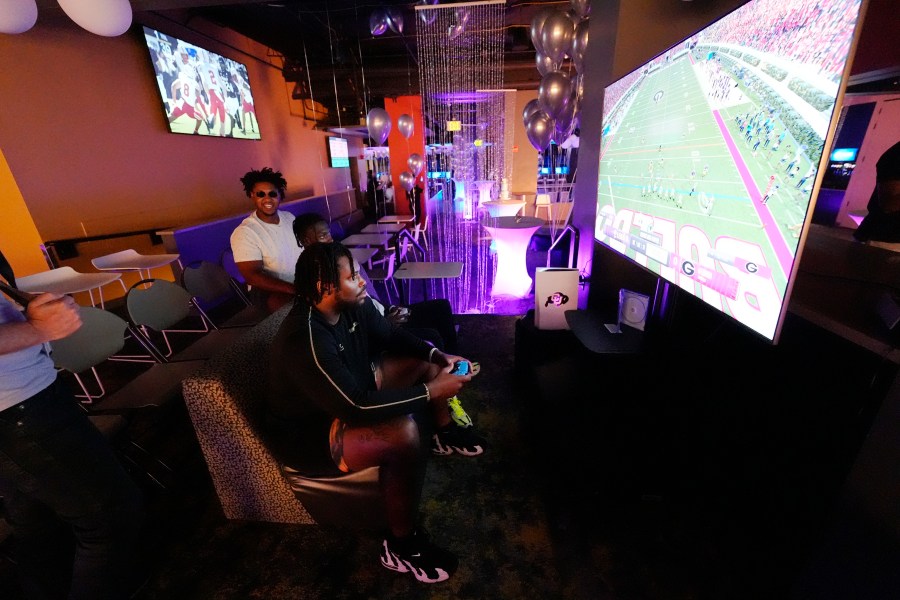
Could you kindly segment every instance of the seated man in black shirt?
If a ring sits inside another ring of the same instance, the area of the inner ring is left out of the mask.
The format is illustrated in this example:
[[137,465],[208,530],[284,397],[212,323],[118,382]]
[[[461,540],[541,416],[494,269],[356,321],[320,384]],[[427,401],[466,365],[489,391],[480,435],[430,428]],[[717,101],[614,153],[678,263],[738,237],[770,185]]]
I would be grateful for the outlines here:
[[269,436],[279,460],[290,467],[297,463],[297,446],[305,440],[329,451],[334,464],[345,473],[378,465],[389,530],[382,545],[381,563],[390,570],[412,573],[420,582],[433,583],[449,579],[459,563],[454,555],[431,544],[415,524],[425,456],[419,425],[412,415],[429,416],[441,445],[464,457],[482,454],[485,442],[468,428],[461,428],[452,421],[446,400],[456,394],[472,378],[449,373],[461,356],[448,355],[404,329],[391,324],[376,309],[366,293],[366,284],[355,271],[350,250],[338,243],[317,243],[306,248],[298,259],[294,280],[297,298],[273,342],[271,368],[273,387],[268,406]]
[[[368,278],[364,268],[354,261],[354,267],[367,284],[367,292],[380,313],[393,323],[411,330],[411,332],[431,343],[443,351],[453,354],[458,353],[456,326],[451,306],[448,300],[444,298],[426,300],[415,303],[405,309],[399,306],[392,305],[385,307]],[[304,213],[296,217],[293,224],[293,230],[298,244],[305,248],[317,243],[334,241],[327,221],[317,213]],[[458,424],[465,427],[473,425],[472,420],[463,408],[458,397],[454,396],[449,401],[452,419]]]

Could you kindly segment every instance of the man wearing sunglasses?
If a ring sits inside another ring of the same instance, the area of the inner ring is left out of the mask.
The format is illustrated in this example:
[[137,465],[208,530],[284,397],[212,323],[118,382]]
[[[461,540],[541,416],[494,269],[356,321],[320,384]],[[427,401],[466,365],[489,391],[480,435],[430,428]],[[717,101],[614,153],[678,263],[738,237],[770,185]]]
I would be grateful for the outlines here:
[[293,231],[294,214],[279,209],[286,187],[286,181],[281,173],[265,166],[262,170],[250,170],[241,179],[246,194],[253,201],[255,209],[232,233],[230,240],[236,266],[250,288],[255,301],[272,312],[293,299],[295,293],[293,284],[296,261],[302,250],[296,243]]

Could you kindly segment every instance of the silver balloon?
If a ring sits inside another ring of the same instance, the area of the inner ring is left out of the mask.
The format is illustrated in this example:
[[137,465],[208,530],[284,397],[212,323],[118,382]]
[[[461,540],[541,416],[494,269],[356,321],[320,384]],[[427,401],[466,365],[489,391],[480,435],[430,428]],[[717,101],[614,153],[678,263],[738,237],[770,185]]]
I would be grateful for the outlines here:
[[412,135],[414,131],[414,122],[412,117],[408,114],[401,114],[398,118],[397,122],[398,130],[404,138],[409,139]]
[[575,115],[578,109],[578,105],[573,96],[556,119],[555,126],[558,135],[564,140],[570,135],[574,127]]
[[523,110],[523,123],[528,121],[529,117],[533,114],[541,109],[540,101],[536,98],[529,101],[525,106]]
[[574,23],[565,12],[556,10],[548,15],[541,30],[541,40],[542,52],[555,63],[560,63],[571,47],[574,30]]
[[388,28],[387,16],[384,10],[379,7],[372,12],[369,19],[370,31],[373,36],[379,36],[386,32]]
[[571,8],[576,16],[580,18],[584,18],[588,17],[591,11],[591,5],[590,0],[570,0]]
[[577,102],[579,106],[581,105],[583,100],[584,94],[584,76],[581,74],[577,74],[572,80],[571,86],[572,88],[572,95],[573,101]]
[[412,190],[415,185],[415,175],[408,171],[404,171],[399,174],[399,180],[403,189],[408,192]]
[[526,134],[533,147],[539,151],[544,151],[549,145],[555,130],[555,124],[552,118],[545,112],[540,110],[531,115],[525,124]]
[[393,7],[388,7],[386,10],[386,22],[389,28],[395,33],[402,34],[403,30],[404,21],[402,13],[397,9]]
[[541,39],[541,33],[545,22],[547,18],[555,9],[551,8],[544,8],[536,13],[532,20],[530,30],[531,40],[535,48],[538,53],[543,53],[543,49]]
[[535,57],[536,65],[537,69],[542,76],[547,74],[547,73],[558,69],[558,65],[552,62],[550,59],[539,52],[536,52]]
[[470,13],[468,9],[464,8],[459,8],[455,10],[456,22],[463,27],[466,26],[470,18]]
[[371,109],[367,115],[366,122],[369,135],[380,147],[387,139],[390,132],[391,126],[390,116],[385,109],[377,107]]
[[589,37],[588,33],[590,20],[586,19],[577,24],[575,28],[571,51],[571,55],[575,68],[578,73],[582,73],[584,58],[588,43]]
[[561,71],[552,71],[543,76],[539,87],[538,96],[541,106],[553,119],[557,118],[567,106],[571,98],[571,81],[567,74]]
[[448,36],[451,40],[456,38],[463,33],[464,29],[463,25],[457,23],[449,26],[448,31]]
[[[424,24],[428,25],[433,24],[437,16],[437,11],[433,10],[420,10],[416,11]],[[438,0],[420,0],[417,4],[424,6],[433,6],[438,4]]]
[[421,172],[424,166],[424,162],[422,156],[417,153],[411,153],[407,160],[407,166],[409,167],[409,171],[415,176],[418,176]]

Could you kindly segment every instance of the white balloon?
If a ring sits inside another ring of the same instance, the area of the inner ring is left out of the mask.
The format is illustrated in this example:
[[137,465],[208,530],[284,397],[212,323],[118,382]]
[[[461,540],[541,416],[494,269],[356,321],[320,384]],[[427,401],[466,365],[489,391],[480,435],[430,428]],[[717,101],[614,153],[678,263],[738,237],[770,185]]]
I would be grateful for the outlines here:
[[36,22],[38,14],[37,8],[35,0],[0,0],[0,33],[13,34],[18,34],[27,31],[33,27]]
[[76,24],[89,31],[98,35],[109,37],[119,36],[128,30],[132,22],[132,8],[128,0],[57,0],[63,10]]

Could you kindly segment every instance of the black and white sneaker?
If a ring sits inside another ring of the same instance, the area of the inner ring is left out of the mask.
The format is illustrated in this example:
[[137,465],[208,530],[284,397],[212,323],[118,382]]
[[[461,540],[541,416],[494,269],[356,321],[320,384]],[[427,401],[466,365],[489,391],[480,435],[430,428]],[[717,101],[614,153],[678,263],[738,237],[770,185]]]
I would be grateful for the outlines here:
[[434,433],[432,437],[432,452],[437,455],[449,455],[455,453],[465,456],[476,456],[482,454],[486,446],[486,440],[474,432],[472,427],[461,427],[453,421],[449,426]]
[[389,535],[383,541],[381,555],[381,563],[385,568],[401,573],[411,573],[419,582],[432,584],[448,580],[458,567],[458,558],[450,552],[431,544],[424,530],[418,529],[408,538],[397,539]]

